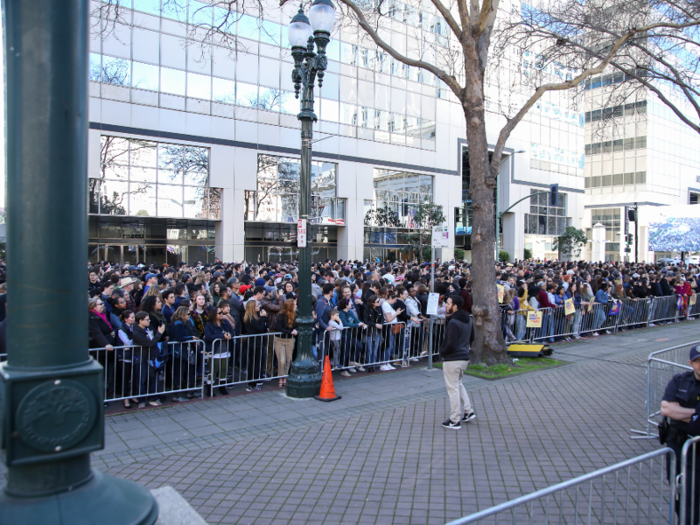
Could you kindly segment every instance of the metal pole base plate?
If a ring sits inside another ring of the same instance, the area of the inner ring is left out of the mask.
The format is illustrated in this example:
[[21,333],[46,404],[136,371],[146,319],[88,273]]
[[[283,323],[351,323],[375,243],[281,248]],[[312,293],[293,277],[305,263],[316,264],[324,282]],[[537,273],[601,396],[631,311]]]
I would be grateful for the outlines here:
[[154,498],[146,488],[131,481],[115,478],[93,469],[93,476],[91,480],[78,488],[55,495],[37,498],[18,498],[7,495],[4,491],[0,492],[0,525],[16,525],[22,523],[40,523],[44,525],[59,525],[63,524],[80,525],[96,524],[107,525],[153,525],[158,517],[158,506]]

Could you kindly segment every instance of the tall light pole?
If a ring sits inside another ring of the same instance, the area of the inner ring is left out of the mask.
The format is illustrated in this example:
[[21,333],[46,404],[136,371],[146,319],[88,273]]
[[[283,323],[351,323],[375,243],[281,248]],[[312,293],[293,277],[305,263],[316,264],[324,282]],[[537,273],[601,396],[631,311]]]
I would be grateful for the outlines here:
[[[0,494],[0,525],[26,523],[85,523],[151,525],[157,520],[158,508],[153,496],[142,486],[91,470],[90,453],[104,447],[103,370],[88,354],[87,300],[84,263],[87,234],[88,42],[90,0],[7,0],[3,2],[5,25],[7,128],[7,271],[8,277],[7,362],[0,364],[0,443],[8,475]],[[37,261],[57,252],[66,264],[42,264],[42,301],[36,301]],[[46,304],[53,305],[51,318],[46,317]]]
[[[298,116],[302,126],[301,135],[301,164],[299,206],[299,221],[307,229],[310,211],[311,187],[311,149],[313,132],[312,127],[317,118],[314,112],[314,96],[313,91],[316,77],[320,88],[327,65],[326,50],[335,21],[335,10],[331,0],[315,0],[309,12],[310,22],[301,8],[291,21],[288,34],[295,65],[292,75],[296,97],[301,93],[301,110]],[[312,333],[314,322],[312,315],[311,294],[311,245],[307,238],[299,246],[299,305],[297,358],[292,364],[287,381],[287,393],[290,397],[307,398],[318,394],[321,381],[321,374],[311,351]]]
[[[500,218],[499,212],[500,204],[500,196],[498,178],[497,174],[496,196],[495,215],[495,224],[496,228],[495,232],[496,246],[496,262],[499,263],[500,261],[500,236],[499,232]],[[499,164],[499,170],[501,164],[509,159],[516,154],[525,152],[525,150],[519,150],[513,152],[504,159],[501,160]]]

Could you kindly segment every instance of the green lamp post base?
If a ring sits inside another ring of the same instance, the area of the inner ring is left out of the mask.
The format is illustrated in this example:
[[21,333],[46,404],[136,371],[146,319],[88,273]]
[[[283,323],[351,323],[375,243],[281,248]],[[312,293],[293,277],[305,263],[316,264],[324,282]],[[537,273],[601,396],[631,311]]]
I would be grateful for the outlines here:
[[297,359],[292,364],[287,380],[286,394],[290,397],[297,398],[311,398],[320,393],[321,378],[322,379],[318,364],[311,354],[311,342],[314,320],[310,316],[309,318],[299,318],[298,323],[298,329],[299,335]]
[[40,498],[33,497],[29,498],[14,497],[9,495],[4,491],[0,492],[0,525],[16,525],[22,523],[32,524],[57,525],[69,524],[74,525],[154,525],[158,516],[158,506],[154,498],[146,488],[131,481],[115,478],[93,469],[91,480],[75,489]]

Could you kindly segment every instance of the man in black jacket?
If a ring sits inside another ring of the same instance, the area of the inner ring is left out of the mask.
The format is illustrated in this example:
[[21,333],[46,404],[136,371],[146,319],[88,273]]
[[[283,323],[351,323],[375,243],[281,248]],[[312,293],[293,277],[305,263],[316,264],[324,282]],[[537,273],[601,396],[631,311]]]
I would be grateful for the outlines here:
[[450,418],[442,423],[443,427],[453,429],[461,429],[461,421],[468,422],[476,418],[467,393],[462,382],[463,373],[467,368],[469,362],[470,344],[470,339],[472,328],[472,322],[469,314],[461,309],[464,305],[463,299],[459,296],[454,295],[447,298],[446,305],[446,312],[450,317],[445,329],[444,341],[439,350],[439,354],[443,360],[443,372],[451,407]]

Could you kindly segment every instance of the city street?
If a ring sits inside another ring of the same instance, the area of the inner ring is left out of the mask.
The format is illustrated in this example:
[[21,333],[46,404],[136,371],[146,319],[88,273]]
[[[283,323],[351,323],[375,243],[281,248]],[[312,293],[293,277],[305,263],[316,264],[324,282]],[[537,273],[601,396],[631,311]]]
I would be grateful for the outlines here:
[[700,339],[699,322],[689,322],[628,332],[555,346],[555,357],[568,362],[566,366],[494,382],[472,378],[464,380],[479,418],[455,432],[440,426],[447,413],[448,404],[441,371],[419,368],[334,381],[341,400],[331,403],[287,399],[279,390],[266,387],[266,391],[238,395],[152,410],[128,412],[106,417],[106,449],[93,456],[93,466],[106,472],[143,483],[151,489],[170,484],[184,496],[209,524],[395,523],[438,524],[658,448],[656,440],[630,440],[630,430],[644,427],[645,361],[651,351]]

